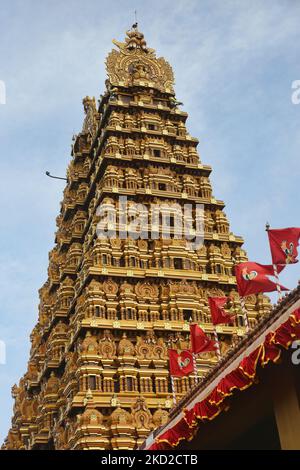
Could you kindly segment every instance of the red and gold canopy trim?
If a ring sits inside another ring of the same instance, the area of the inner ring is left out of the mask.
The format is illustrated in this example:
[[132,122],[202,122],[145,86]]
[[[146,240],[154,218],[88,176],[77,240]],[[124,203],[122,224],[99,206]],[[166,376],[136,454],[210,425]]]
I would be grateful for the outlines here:
[[295,340],[300,339],[300,308],[292,313],[287,321],[278,327],[275,331],[268,334],[263,343],[241,361],[238,367],[225,376],[205,399],[195,404],[192,409],[188,410],[184,409],[184,416],[172,427],[155,439],[155,443],[147,450],[165,450],[175,448],[182,440],[191,441],[201,424],[208,420],[212,420],[218,416],[226,407],[225,399],[230,396],[236,391],[243,391],[257,381],[257,376],[259,367],[264,367],[271,363],[277,363],[281,355],[282,348],[288,349]]

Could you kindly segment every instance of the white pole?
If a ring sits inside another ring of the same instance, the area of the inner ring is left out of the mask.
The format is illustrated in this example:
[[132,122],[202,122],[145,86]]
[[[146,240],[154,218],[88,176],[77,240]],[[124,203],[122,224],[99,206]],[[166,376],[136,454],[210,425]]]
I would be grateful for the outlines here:
[[[279,282],[279,278],[278,274],[277,265],[275,264],[273,264],[274,275],[276,279],[276,286],[278,295],[278,299],[279,301],[282,300],[282,293],[281,288]],[[270,225],[267,221],[266,226],[266,231],[268,232],[270,228]],[[270,244],[270,239],[269,242]],[[271,250],[271,247],[270,248]]]
[[245,300],[244,297],[242,297],[240,298],[241,304],[243,315],[244,321],[246,329],[246,332],[250,331],[249,330],[249,326],[247,314],[248,314],[245,304]]
[[216,345],[216,347],[217,357],[220,362],[221,359],[221,354],[220,345],[216,329],[216,327],[214,327],[214,332],[213,332]]
[[173,399],[173,403],[175,406],[177,402],[176,398],[175,387],[174,378],[175,377],[171,376],[171,383],[172,389]]
[[193,361],[193,366],[194,368],[195,380],[197,384],[199,379],[198,375],[198,371],[197,366],[196,357],[195,353],[192,353]]
[[273,264],[274,273],[276,280],[276,286],[278,295],[278,299],[279,301],[282,300],[282,294],[281,287],[279,283],[279,278],[278,274],[277,265],[275,264]]

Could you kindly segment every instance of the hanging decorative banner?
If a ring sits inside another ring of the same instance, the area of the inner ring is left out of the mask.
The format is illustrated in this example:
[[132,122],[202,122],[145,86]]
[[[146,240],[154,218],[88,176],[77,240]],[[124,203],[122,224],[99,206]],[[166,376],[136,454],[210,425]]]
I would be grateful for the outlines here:
[[283,229],[267,229],[269,240],[273,264],[278,265],[282,265],[293,264],[298,262],[297,258],[298,254],[297,248],[299,244],[300,232],[300,228],[287,228]]
[[225,297],[209,297],[208,299],[209,303],[210,311],[212,319],[212,323],[215,325],[221,324],[232,323],[232,321],[234,317],[226,313],[223,307],[225,306],[229,298]]
[[174,377],[181,377],[186,376],[194,372],[193,357],[191,352],[187,350],[181,351],[179,354],[176,350],[170,349],[168,351],[169,353],[170,375]]
[[[274,267],[271,265],[263,265],[258,263],[252,262],[245,262],[239,264],[235,266],[235,271],[237,282],[238,291],[240,296],[243,297],[253,294],[276,291],[277,290],[277,286],[275,282],[271,280],[268,276],[275,276]],[[285,266],[278,266],[278,274],[283,270]],[[290,290],[285,287],[280,285],[281,290]]]
[[207,352],[214,351],[216,350],[216,346],[214,341],[207,337],[204,331],[196,324],[192,324],[191,326],[190,324],[191,344],[192,352],[196,354]]

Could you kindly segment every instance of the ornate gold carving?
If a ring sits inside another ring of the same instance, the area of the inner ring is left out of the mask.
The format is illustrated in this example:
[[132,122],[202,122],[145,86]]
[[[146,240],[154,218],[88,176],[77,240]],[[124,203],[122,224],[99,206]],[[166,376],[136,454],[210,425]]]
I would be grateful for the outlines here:
[[153,423],[155,428],[162,426],[167,423],[169,416],[167,411],[163,409],[162,408],[160,404],[159,403],[158,408],[154,413],[153,416]]
[[155,284],[148,282],[139,283],[136,284],[135,291],[137,295],[137,296],[146,300],[153,300],[158,297],[158,288]]
[[118,405],[116,409],[117,410],[114,410],[110,417],[111,423],[114,424],[118,424],[123,425],[132,424],[132,417],[130,413],[120,407],[120,405]]
[[123,333],[123,335],[118,347],[118,355],[121,356],[132,356],[135,354],[135,350],[134,346],[130,340],[127,337],[126,333]]
[[104,330],[103,336],[99,341],[99,354],[104,358],[112,359],[115,357],[116,353],[116,345],[113,337],[110,331],[108,330]]
[[107,70],[110,82],[112,86],[130,86],[141,82],[145,85],[151,86],[163,92],[174,93],[173,87],[174,79],[172,68],[164,58],[157,58],[154,50],[147,47],[142,33],[134,29],[126,32],[127,36],[124,43],[113,40],[113,43],[117,46],[119,50],[113,49],[107,58],[106,63]]
[[103,290],[107,296],[114,296],[117,294],[118,290],[118,286],[116,282],[111,280],[108,280],[103,283]]
[[91,98],[87,96],[83,99],[84,110],[86,115],[84,120],[82,132],[90,134],[93,137],[95,137],[97,129],[97,117],[96,102],[95,97]]
[[85,354],[91,354],[95,355],[98,354],[99,346],[98,348],[98,343],[96,337],[92,335],[90,331],[89,330],[86,334],[85,338],[82,343],[80,348],[82,353]]
[[132,408],[132,412],[133,422],[139,432],[140,429],[145,429],[150,431],[153,427],[152,420],[152,416],[146,404],[145,399],[141,396],[137,398],[135,403]]

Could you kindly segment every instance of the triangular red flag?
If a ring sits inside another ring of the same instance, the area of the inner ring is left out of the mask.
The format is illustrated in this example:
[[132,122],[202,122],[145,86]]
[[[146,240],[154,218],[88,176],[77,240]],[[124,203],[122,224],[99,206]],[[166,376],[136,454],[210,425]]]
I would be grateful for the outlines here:
[[193,353],[197,354],[205,352],[214,351],[216,348],[215,342],[209,339],[206,335],[204,331],[196,324],[191,324],[190,326],[191,342],[191,349]]
[[232,316],[226,313],[223,307],[227,302],[228,301],[227,297],[209,297],[208,300],[212,319],[212,323],[215,325],[221,324],[232,323],[232,320],[234,316]]
[[[235,275],[236,275],[238,291],[241,297],[244,297],[252,294],[256,294],[264,292],[269,292],[276,291],[277,289],[276,283],[270,280],[268,276],[274,276],[274,269],[272,265],[263,265],[258,263],[252,262],[245,262],[239,264],[235,266]],[[284,266],[278,266],[278,274],[284,269]],[[285,291],[290,290],[279,284],[280,288]]]
[[186,376],[194,372],[193,359],[192,353],[188,350],[184,350],[179,353],[176,350],[170,349],[168,351],[169,355],[169,359],[170,375],[176,377],[181,377]]
[[283,265],[296,263],[298,262],[297,258],[298,254],[297,248],[299,244],[300,234],[300,228],[287,228],[283,229],[270,229],[267,231],[269,239],[270,246],[273,264],[283,264]]

